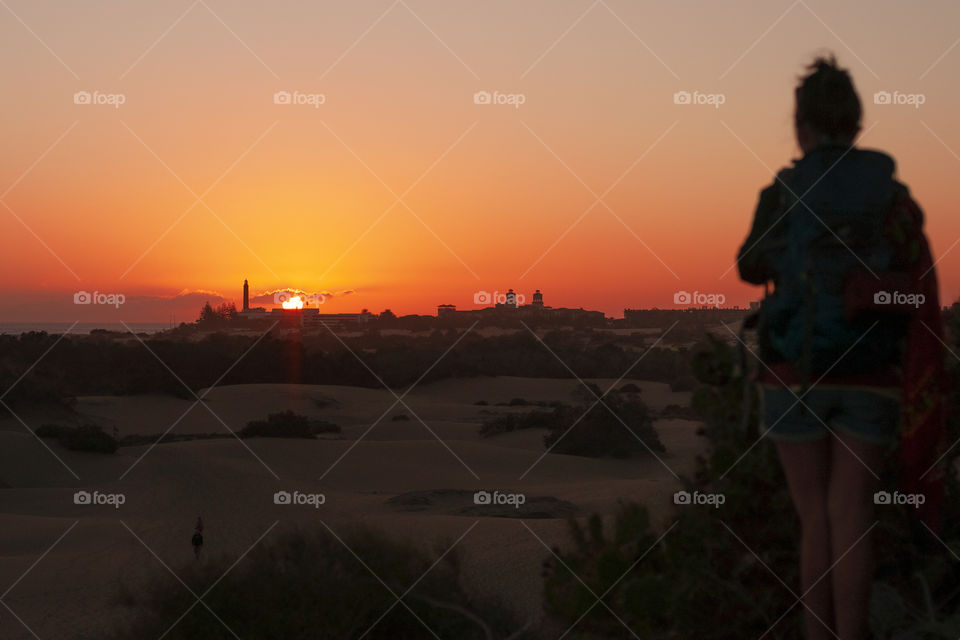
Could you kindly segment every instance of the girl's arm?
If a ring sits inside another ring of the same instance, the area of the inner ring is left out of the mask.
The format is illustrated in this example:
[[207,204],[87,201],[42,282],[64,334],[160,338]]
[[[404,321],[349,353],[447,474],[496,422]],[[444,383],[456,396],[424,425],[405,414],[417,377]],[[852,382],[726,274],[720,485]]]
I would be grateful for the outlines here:
[[779,191],[775,183],[761,191],[758,204],[754,215],[752,228],[748,236],[738,252],[737,261],[740,276],[742,280],[752,284],[762,284],[773,279],[774,274],[765,258],[766,249],[774,239],[771,225],[778,221],[772,218],[780,205]]

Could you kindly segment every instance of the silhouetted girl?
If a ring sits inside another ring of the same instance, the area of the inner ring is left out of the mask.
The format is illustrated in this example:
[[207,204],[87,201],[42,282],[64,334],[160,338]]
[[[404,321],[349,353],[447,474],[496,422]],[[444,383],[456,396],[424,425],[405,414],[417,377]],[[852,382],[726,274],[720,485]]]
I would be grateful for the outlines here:
[[903,486],[928,493],[923,517],[935,525],[940,473],[920,475],[933,464],[943,432],[943,404],[938,392],[944,362],[938,338],[943,334],[935,273],[922,227],[924,217],[905,186],[894,178],[895,164],[890,155],[853,146],[861,124],[861,102],[848,73],[831,58],[817,58],[795,90],[795,131],[803,156],[761,192],[752,228],[737,257],[742,280],[774,288],[762,302],[759,331],[762,429],[775,443],[801,525],[800,573],[807,633],[810,639],[863,640],[867,635],[867,608],[874,563],[870,532],[874,523],[874,495],[886,452],[900,439]]

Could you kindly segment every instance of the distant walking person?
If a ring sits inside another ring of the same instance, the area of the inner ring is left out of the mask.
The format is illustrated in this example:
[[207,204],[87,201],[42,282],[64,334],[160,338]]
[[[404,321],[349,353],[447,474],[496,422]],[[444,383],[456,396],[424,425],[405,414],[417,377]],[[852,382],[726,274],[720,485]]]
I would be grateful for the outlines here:
[[195,557],[198,558],[203,545],[203,523],[201,518],[199,515],[195,526],[195,530],[192,537],[192,541]]
[[894,178],[895,164],[890,155],[853,146],[861,125],[861,102],[850,76],[832,57],[815,59],[795,90],[795,132],[803,157],[779,172],[774,183],[761,192],[752,228],[737,257],[741,279],[772,289],[761,305],[758,330],[761,364],[759,379],[764,434],[774,440],[801,526],[800,575],[808,639],[862,640],[867,637],[869,591],[875,563],[870,534],[874,520],[874,494],[885,456],[900,436],[902,483],[929,491],[925,520],[935,522],[937,474],[924,474],[923,462],[932,467],[943,432],[943,403],[936,386],[942,382],[943,358],[939,341],[943,333],[935,273],[923,227],[923,215],[904,185]]

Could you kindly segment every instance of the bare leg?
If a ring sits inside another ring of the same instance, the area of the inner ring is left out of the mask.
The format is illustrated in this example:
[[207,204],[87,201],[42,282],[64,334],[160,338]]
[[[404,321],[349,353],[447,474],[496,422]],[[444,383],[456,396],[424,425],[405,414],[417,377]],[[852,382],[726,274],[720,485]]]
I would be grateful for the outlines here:
[[828,515],[828,488],[830,480],[831,446],[830,437],[807,443],[777,442],[777,449],[786,477],[791,496],[801,522],[800,576],[801,580],[801,593],[806,593],[803,598],[807,637],[811,640],[835,639],[832,584],[828,578],[819,580],[829,569],[831,562],[831,539]]
[[876,488],[885,452],[884,446],[863,442],[851,436],[839,435],[833,439],[832,467],[828,498],[833,562],[837,563],[832,572],[833,593],[838,636],[843,640],[863,640],[867,637],[868,603],[875,561],[871,535],[864,536],[874,522],[873,494]]

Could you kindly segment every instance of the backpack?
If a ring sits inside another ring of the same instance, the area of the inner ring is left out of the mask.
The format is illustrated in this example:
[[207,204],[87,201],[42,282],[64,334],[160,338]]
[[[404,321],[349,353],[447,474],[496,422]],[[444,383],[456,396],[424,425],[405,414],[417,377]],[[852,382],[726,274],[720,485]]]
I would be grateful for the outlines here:
[[906,331],[905,320],[876,311],[847,318],[845,312],[845,287],[851,275],[878,274],[892,270],[895,246],[883,233],[883,225],[898,189],[905,188],[893,178],[895,164],[887,154],[839,146],[823,146],[808,153],[792,167],[778,173],[779,204],[768,236],[764,242],[764,258],[774,274],[774,290],[762,300],[758,329],[761,357],[769,364],[786,361],[798,367],[806,390],[813,376],[860,374],[900,361],[899,344]]

